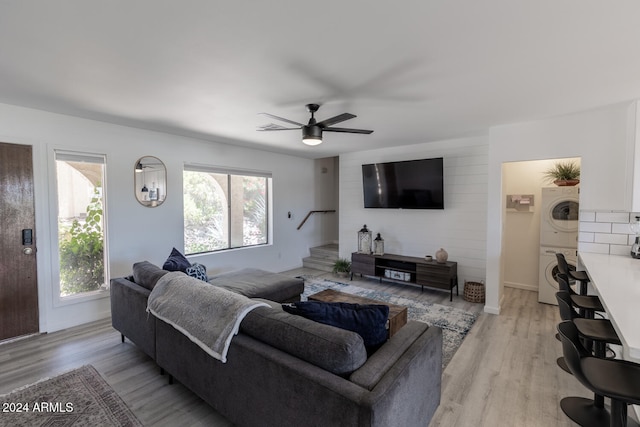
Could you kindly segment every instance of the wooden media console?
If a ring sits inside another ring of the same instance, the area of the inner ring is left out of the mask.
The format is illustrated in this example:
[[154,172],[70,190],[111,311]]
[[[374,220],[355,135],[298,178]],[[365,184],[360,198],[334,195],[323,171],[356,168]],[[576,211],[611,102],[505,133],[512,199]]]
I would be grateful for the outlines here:
[[450,302],[452,299],[454,286],[458,295],[457,263],[449,261],[442,263],[435,261],[428,261],[422,258],[390,254],[379,255],[365,254],[354,252],[351,257],[351,279],[354,273],[364,276],[378,277],[382,281],[383,279],[393,281],[420,285],[424,290],[424,286],[450,291]]

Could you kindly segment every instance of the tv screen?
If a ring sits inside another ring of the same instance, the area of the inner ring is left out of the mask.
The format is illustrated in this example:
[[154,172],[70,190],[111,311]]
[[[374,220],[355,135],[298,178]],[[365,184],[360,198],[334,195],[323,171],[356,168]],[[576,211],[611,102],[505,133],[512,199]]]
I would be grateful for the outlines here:
[[372,164],[362,165],[364,200],[364,208],[423,209],[444,209],[443,170],[443,158],[426,159]]

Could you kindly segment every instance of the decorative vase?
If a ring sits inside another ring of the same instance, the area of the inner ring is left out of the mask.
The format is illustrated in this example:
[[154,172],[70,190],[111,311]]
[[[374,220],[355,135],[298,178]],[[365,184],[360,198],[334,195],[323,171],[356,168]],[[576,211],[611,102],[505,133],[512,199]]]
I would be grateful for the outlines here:
[[448,258],[448,254],[447,251],[442,248],[440,248],[435,254],[436,261],[439,263],[444,263],[446,262]]

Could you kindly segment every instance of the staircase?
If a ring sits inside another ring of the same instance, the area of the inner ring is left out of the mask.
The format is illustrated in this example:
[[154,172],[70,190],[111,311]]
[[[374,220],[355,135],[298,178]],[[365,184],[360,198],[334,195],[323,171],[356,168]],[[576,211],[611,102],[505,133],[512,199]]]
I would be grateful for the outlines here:
[[310,256],[303,259],[303,267],[329,272],[333,271],[333,266],[339,255],[338,248],[338,244],[329,244],[327,245],[319,246],[314,248],[310,248]]

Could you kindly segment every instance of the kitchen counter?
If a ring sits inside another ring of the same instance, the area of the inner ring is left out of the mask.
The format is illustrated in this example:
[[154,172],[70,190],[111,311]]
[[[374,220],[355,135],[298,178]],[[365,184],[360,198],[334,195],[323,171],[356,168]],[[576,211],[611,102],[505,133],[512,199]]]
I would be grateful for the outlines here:
[[624,353],[623,358],[640,361],[640,329],[638,325],[640,321],[640,259],[636,259],[626,256],[610,255],[579,252],[579,261],[590,277],[591,284],[599,296],[607,312],[608,316],[621,339]]

